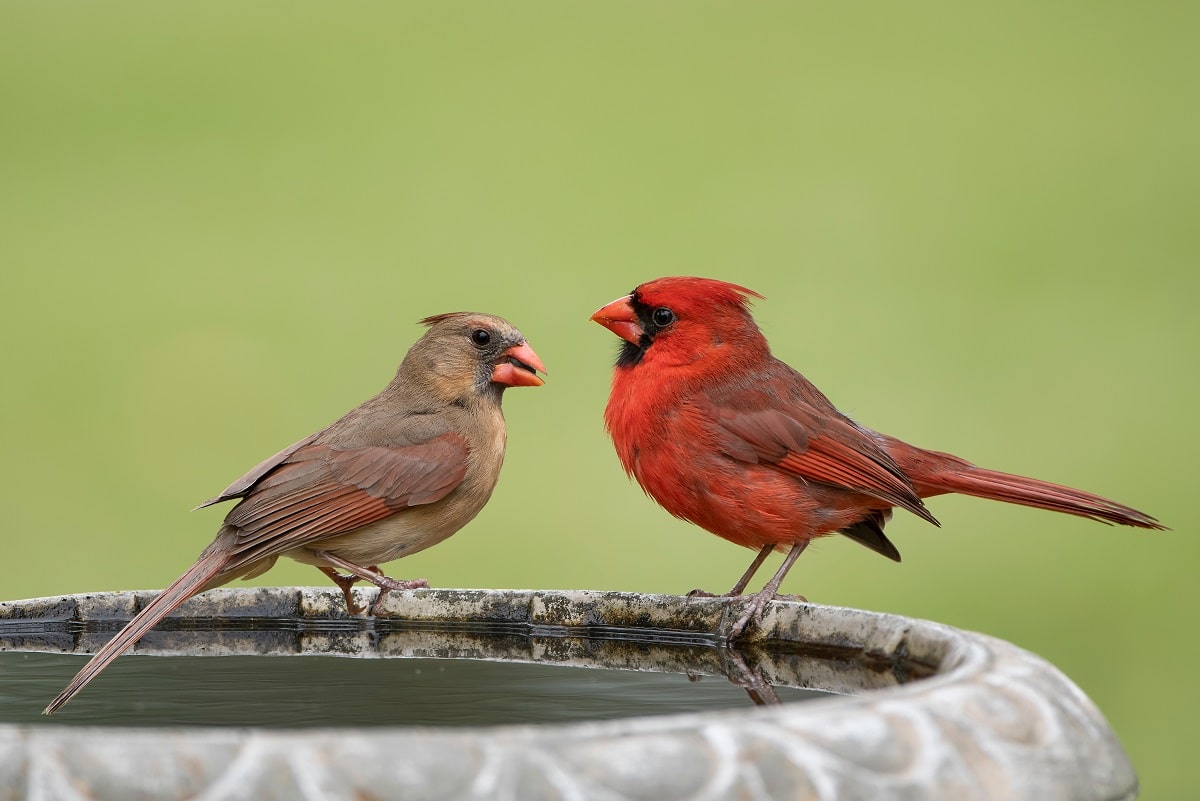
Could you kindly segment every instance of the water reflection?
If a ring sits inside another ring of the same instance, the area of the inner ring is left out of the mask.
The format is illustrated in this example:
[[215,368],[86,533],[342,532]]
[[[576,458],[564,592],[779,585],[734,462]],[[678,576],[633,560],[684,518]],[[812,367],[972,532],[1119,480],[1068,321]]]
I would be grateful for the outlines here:
[[[245,619],[172,622],[147,636],[132,656],[122,658],[51,722],[55,724],[264,726],[275,727],[411,725],[466,726],[594,720],[785,703],[899,683],[909,672],[895,664],[873,664],[856,651],[810,650],[797,646],[737,650],[719,646],[705,636],[588,627],[586,631],[567,628],[477,624],[424,626],[381,620],[312,621]],[[0,621],[0,723],[50,723],[39,711],[83,663],[84,656],[112,636],[120,623]]]

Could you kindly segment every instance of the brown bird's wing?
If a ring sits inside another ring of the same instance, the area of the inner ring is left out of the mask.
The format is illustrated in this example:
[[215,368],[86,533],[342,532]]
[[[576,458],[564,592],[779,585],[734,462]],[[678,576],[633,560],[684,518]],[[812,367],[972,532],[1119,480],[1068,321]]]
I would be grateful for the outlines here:
[[462,481],[466,473],[469,448],[465,438],[455,433],[446,433],[421,443],[401,446],[369,446],[341,450],[319,442],[299,443],[261,474],[245,491],[246,497],[226,515],[225,524],[238,530],[231,551],[239,561],[257,560],[356,529],[389,516],[405,508],[432,503],[446,496]]
[[291,445],[261,462],[228,487],[218,495],[198,505],[195,509],[204,508],[231,499],[245,496],[257,481],[299,449],[307,445],[319,436],[321,432],[317,432]]
[[[710,400],[705,410],[712,418],[718,447],[730,456],[745,462],[771,464],[791,474],[832,486],[872,496],[905,509],[937,525],[904,472],[869,434],[842,417],[830,415],[796,399],[780,406],[759,404],[748,410],[736,408],[733,403]],[[758,400],[770,402],[765,393]],[[742,395],[739,406],[749,399]]]

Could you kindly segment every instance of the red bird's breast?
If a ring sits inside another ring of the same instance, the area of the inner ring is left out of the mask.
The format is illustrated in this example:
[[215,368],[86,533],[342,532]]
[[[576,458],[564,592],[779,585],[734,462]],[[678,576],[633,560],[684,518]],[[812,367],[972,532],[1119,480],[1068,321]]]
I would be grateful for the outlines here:
[[846,499],[812,486],[807,493],[800,491],[795,478],[768,464],[747,464],[723,452],[713,424],[701,397],[672,382],[662,382],[636,368],[616,370],[604,419],[622,466],[654,500],[671,513],[741,546],[759,548],[767,545],[788,546],[854,522],[862,512],[846,508]]

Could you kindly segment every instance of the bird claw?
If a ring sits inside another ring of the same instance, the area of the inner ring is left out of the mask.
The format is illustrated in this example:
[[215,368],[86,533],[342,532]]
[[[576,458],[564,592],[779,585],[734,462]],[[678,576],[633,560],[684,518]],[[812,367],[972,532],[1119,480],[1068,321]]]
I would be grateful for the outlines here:
[[727,641],[732,641],[741,637],[752,623],[756,624],[760,623],[767,607],[776,597],[774,593],[759,592],[749,598],[741,615],[733,624],[726,636]]
[[686,597],[691,598],[734,598],[742,596],[741,589],[735,588],[725,593],[719,594],[714,593],[698,588],[687,592]]
[[360,566],[325,551],[313,550],[314,554],[334,565],[340,566],[350,571],[351,575],[340,574],[332,567],[321,565],[317,567],[335,582],[343,592],[349,614],[358,615],[363,613],[363,608],[354,601],[351,594],[351,588],[354,583],[361,580],[370,582],[379,588],[379,592],[368,613],[375,616],[388,592],[395,590],[405,590],[430,587],[426,579],[398,580],[385,576],[377,565]]
[[381,606],[390,592],[398,590],[423,589],[429,588],[428,582],[425,578],[408,580],[397,580],[380,574],[379,580],[375,582],[380,589],[376,599],[370,608],[369,613],[371,617],[377,617]]
[[429,588],[428,581],[424,578],[408,580],[399,580],[393,579],[384,575],[380,575],[373,583],[374,583],[383,590],[391,591],[396,590],[406,590],[422,588]]
[[343,594],[348,614],[352,616],[357,616],[364,613],[365,607],[357,603],[352,596],[352,586],[362,579],[358,576],[351,574],[342,574],[331,568],[320,566],[319,569],[329,577],[339,588]]

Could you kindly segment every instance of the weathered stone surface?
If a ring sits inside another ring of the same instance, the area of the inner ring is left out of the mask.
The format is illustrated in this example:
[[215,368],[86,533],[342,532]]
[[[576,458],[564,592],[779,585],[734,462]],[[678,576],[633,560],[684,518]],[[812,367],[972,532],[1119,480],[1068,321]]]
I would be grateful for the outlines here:
[[[1046,661],[1004,642],[925,621],[793,602],[772,604],[759,634],[737,651],[718,646],[739,605],[725,600],[592,592],[420,590],[392,594],[383,604],[390,621],[347,617],[337,590],[299,588],[223,589],[195,598],[137,648],[143,653],[314,653],[359,656],[450,656],[735,676],[745,672],[773,684],[812,686],[859,694],[772,708],[584,723],[446,730],[429,728],[277,730],[257,729],[114,729],[0,725],[0,799],[365,799],[688,799],[706,798],[955,801],[974,799],[1122,801],[1136,797],[1136,776],[1109,726],[1084,694]],[[148,597],[145,593],[116,593],[0,603],[0,649],[92,650]],[[247,620],[290,618],[288,626],[267,630],[187,631],[190,621],[212,617]],[[788,659],[788,642],[826,649],[835,659]],[[39,635],[32,626],[39,621],[73,626],[74,634]],[[695,645],[685,660],[675,642]],[[108,630],[80,634],[89,623]]]

